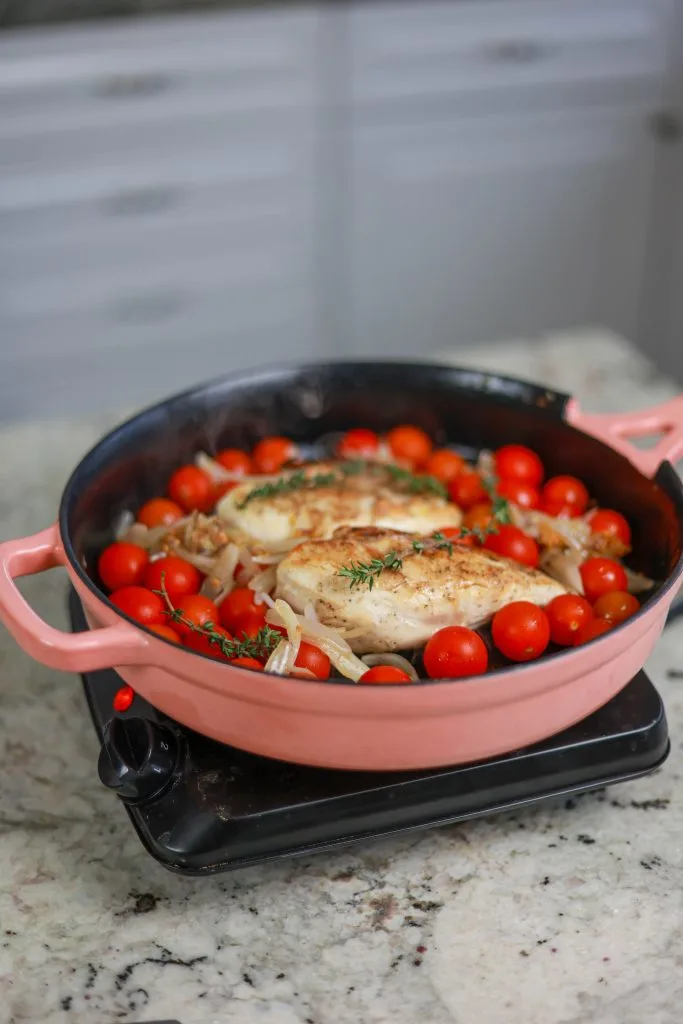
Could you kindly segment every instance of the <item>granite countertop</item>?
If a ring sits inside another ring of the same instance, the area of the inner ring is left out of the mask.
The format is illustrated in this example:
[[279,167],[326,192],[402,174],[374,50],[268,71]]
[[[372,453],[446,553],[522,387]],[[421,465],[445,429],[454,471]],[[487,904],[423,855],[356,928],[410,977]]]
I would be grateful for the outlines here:
[[[646,668],[666,701],[672,737],[672,756],[656,775],[600,793],[523,812],[208,879],[186,880],[167,873],[143,851],[118,800],[99,784],[95,770],[97,746],[77,681],[35,665],[0,631],[0,1023],[90,1024],[176,1019],[189,1024],[465,1024],[679,1024],[683,991],[683,684],[670,674],[683,668],[683,623],[670,626]],[[510,371],[577,393],[592,410],[641,407],[676,390],[622,343],[600,333],[459,353],[455,361]],[[82,420],[20,425],[1,431],[0,535],[4,538],[42,528],[52,519],[66,474],[89,444],[120,416],[112,414]],[[24,585],[38,610],[55,624],[65,625],[64,576],[55,571]]]

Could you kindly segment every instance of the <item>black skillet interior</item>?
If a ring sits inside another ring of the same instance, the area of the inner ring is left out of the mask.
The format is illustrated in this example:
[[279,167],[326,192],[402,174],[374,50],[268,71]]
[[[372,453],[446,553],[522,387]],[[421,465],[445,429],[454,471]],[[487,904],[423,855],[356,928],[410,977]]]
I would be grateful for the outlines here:
[[627,460],[603,444],[568,426],[563,419],[567,397],[530,384],[491,374],[431,364],[353,362],[283,367],[228,377],[184,393],[147,410],[113,431],[82,460],[66,486],[60,511],[60,528],[71,561],[85,568],[84,578],[95,588],[93,567],[100,549],[112,540],[113,525],[124,510],[134,510],[147,498],[164,493],[170,473],[201,450],[211,453],[228,446],[249,448],[264,435],[283,434],[305,446],[355,426],[367,426],[381,433],[400,423],[413,423],[425,429],[439,445],[448,444],[468,455],[508,443],[527,444],[540,454],[549,475],[566,472],[580,477],[600,504],[621,511],[632,525],[634,537],[633,567],[663,583],[680,560],[683,531],[683,494],[680,480],[667,463],[659,471],[656,482],[644,478]]

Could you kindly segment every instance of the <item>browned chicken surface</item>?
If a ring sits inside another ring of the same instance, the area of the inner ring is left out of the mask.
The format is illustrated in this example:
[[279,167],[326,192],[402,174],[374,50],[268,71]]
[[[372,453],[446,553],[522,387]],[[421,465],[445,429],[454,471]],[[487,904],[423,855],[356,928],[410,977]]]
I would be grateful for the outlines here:
[[280,479],[291,477],[293,472],[302,472],[308,477],[331,475],[337,479],[329,486],[303,488],[247,499],[258,486],[252,481],[234,488],[219,502],[218,513],[225,522],[252,540],[273,544],[298,536],[314,538],[329,538],[340,526],[374,526],[425,534],[442,528],[459,526],[462,520],[462,511],[436,493],[411,493],[403,483],[395,480],[380,468],[344,475],[339,462],[327,462],[307,465],[300,470],[282,474]]
[[[438,629],[452,624],[475,628],[487,622],[498,609],[513,601],[527,600],[543,606],[566,589],[562,585],[541,572],[482,549],[454,545],[451,551],[435,549],[416,554],[411,548],[415,536],[391,529],[339,529],[331,539],[305,542],[291,551],[277,567],[277,594],[300,613],[311,604],[321,622],[334,628],[358,631],[348,640],[355,652],[366,653],[406,649],[422,646]],[[402,560],[398,570],[384,569],[375,579],[371,590],[367,584],[352,587],[349,579],[339,574],[342,568],[383,558],[395,552]]]

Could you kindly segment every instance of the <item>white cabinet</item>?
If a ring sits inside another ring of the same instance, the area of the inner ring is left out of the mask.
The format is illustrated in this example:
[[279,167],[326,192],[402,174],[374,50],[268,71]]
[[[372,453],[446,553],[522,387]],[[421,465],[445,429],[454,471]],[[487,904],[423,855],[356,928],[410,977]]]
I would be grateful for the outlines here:
[[653,141],[645,112],[606,110],[446,121],[411,126],[358,123],[354,135],[350,248],[353,352],[412,355],[491,338],[526,335],[549,328],[600,323],[634,337],[644,262],[651,196]]

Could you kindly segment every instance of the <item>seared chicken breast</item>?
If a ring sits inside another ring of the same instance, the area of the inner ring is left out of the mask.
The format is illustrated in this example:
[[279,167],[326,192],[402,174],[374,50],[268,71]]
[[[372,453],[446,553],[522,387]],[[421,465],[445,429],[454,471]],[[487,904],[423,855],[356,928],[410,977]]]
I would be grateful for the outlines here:
[[[501,608],[512,601],[527,600],[542,606],[566,590],[562,585],[541,572],[485,550],[455,545],[451,551],[434,549],[417,554],[411,549],[415,535],[380,529],[339,529],[331,539],[305,542],[295,548],[278,564],[276,594],[300,613],[310,603],[322,624],[360,632],[347,639],[356,653],[386,652],[422,646],[438,629],[452,624],[475,628],[487,622]],[[375,579],[371,590],[367,584],[352,587],[349,579],[339,574],[342,567],[383,559],[392,552],[403,558],[400,570],[384,569]]]
[[271,483],[291,478],[294,472],[303,473],[308,477],[331,475],[337,479],[331,485],[285,490],[244,501],[260,485],[252,480],[231,490],[219,503],[217,512],[224,521],[254,541],[273,544],[299,536],[318,539],[331,537],[337,528],[344,526],[374,526],[424,534],[447,527],[459,526],[462,520],[462,511],[436,493],[411,493],[402,482],[394,480],[379,468],[344,474],[343,463],[326,462],[308,465],[267,481]]

